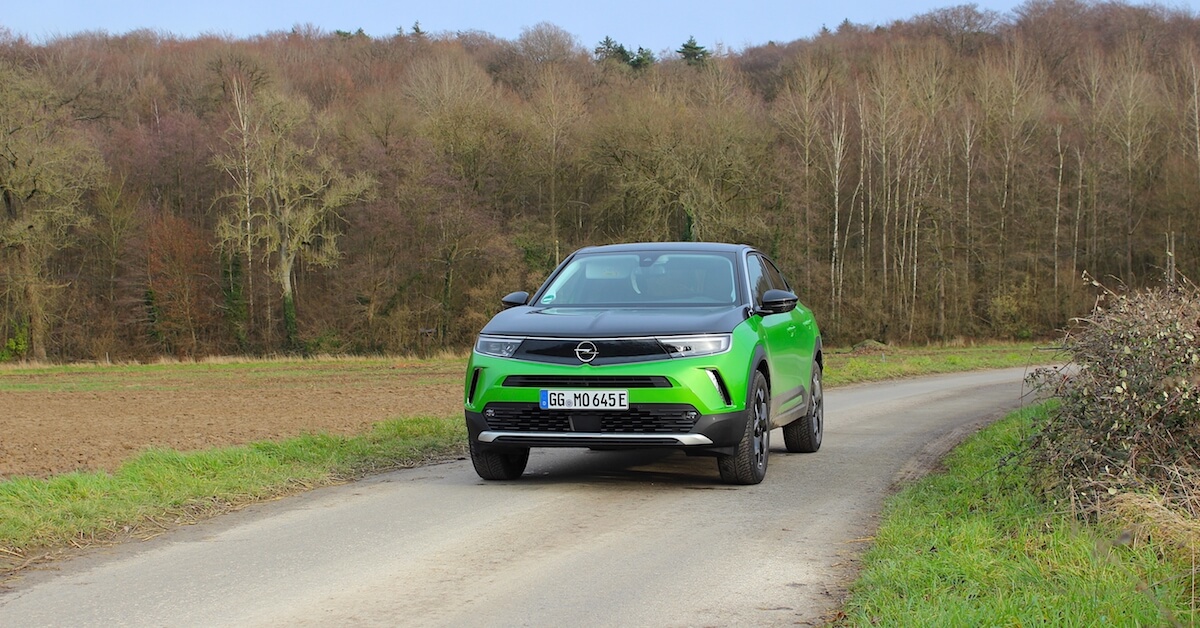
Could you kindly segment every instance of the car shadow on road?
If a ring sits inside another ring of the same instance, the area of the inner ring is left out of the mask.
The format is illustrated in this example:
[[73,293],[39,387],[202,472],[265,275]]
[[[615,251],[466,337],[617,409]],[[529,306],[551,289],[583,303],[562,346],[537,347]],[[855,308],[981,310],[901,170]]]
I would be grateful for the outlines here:
[[543,485],[567,484],[586,485],[638,485],[659,488],[678,488],[712,490],[734,490],[738,488],[721,482],[715,459],[707,456],[688,456],[679,450],[563,450],[541,455],[535,449],[525,474],[516,484]]

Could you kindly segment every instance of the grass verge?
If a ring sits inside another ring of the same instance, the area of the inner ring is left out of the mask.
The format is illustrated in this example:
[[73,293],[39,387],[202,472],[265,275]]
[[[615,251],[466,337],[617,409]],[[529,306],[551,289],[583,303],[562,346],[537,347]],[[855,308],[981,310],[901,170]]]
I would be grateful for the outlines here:
[[1022,366],[1041,365],[1063,360],[1058,352],[1029,344],[986,344],[977,346],[951,347],[934,346],[928,347],[902,347],[880,346],[867,350],[826,350],[825,385],[841,385],[925,375]]
[[888,502],[881,525],[845,607],[842,625],[863,626],[1007,626],[1194,625],[1197,620],[1195,557],[1161,554],[1157,546],[1135,542],[1130,534],[1115,523],[1084,525],[1061,505],[1047,503],[1035,488],[1027,465],[1013,453],[1021,451],[1035,422],[1043,419],[1051,407],[1047,404],[1019,412],[985,429],[954,451],[946,460],[946,472],[930,476],[903,490]]
[[419,464],[464,453],[465,427],[460,419],[414,418],[378,423],[369,433],[353,437],[308,435],[282,441],[188,453],[151,449],[132,459],[115,472],[71,473],[47,479],[17,478],[0,483],[0,571],[16,569],[45,556],[45,550],[150,535],[171,524],[186,523],[248,503],[359,477],[374,472]]
[[171,391],[189,389],[219,387],[229,382],[242,382],[246,380],[285,380],[299,386],[322,385],[332,378],[369,384],[394,378],[397,370],[459,381],[467,363],[465,356],[447,355],[429,359],[403,360],[393,357],[331,357],[260,359],[254,358],[211,358],[195,361],[142,364],[69,364],[65,365],[0,363],[0,392],[54,393],[147,390]]

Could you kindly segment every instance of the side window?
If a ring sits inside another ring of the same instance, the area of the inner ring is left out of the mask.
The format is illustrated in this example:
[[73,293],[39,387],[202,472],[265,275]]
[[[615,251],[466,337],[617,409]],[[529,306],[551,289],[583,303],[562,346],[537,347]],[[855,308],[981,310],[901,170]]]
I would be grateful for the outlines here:
[[757,255],[752,255],[747,256],[747,269],[753,303],[756,307],[762,304],[763,297],[766,291],[771,288],[766,268],[761,258]]
[[771,285],[771,288],[785,290],[791,292],[790,286],[771,260],[764,258],[766,273]]

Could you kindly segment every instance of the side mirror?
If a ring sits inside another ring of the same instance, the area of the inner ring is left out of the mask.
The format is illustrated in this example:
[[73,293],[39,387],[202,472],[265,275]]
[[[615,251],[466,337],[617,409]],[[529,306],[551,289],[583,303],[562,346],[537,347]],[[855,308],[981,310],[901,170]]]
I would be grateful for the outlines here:
[[786,313],[794,310],[798,302],[798,296],[788,291],[776,289],[771,289],[764,294],[762,305],[759,311],[760,314],[766,315]]
[[501,301],[505,309],[525,305],[527,304],[530,294],[524,291],[517,291],[504,296]]

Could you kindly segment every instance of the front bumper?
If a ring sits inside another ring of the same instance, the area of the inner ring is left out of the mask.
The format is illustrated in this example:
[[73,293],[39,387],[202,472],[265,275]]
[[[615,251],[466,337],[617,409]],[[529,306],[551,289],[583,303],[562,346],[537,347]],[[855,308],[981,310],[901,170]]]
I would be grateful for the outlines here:
[[[465,414],[470,440],[492,447],[597,447],[626,449],[637,448],[677,448],[719,452],[735,446],[743,436],[748,413],[744,410],[718,414],[699,416],[692,429],[686,432],[626,432],[606,431],[603,419],[599,426],[589,425],[587,430],[575,429],[579,426],[574,422],[566,429],[559,431],[493,429],[482,413],[467,410]],[[590,417],[585,417],[589,422],[596,422]]]

